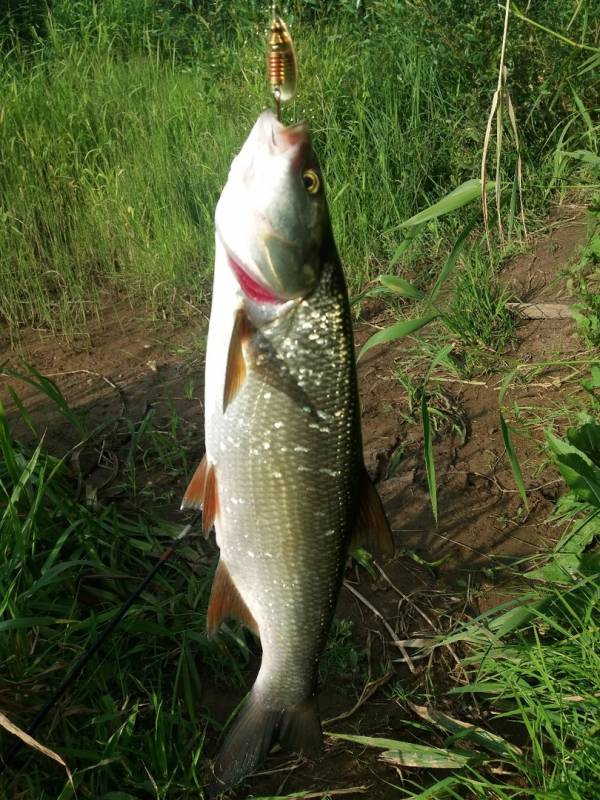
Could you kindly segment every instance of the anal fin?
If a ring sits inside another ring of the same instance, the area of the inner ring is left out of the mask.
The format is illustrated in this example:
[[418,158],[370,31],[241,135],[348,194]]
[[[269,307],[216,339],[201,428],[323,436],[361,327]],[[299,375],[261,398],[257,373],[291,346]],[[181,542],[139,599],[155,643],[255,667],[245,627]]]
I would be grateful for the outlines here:
[[358,504],[356,518],[350,541],[349,550],[350,552],[360,546],[364,546],[368,549],[389,556],[393,556],[394,552],[393,536],[380,497],[363,465],[358,488]]
[[259,635],[258,626],[252,614],[243,600],[224,562],[220,561],[217,567],[212,587],[207,616],[207,631],[209,635],[215,634],[222,621],[228,617],[232,617],[244,623],[255,635]]
[[243,348],[252,333],[252,326],[243,307],[237,310],[232,330],[227,359],[223,397],[223,414],[245,382],[247,373],[246,361],[244,355]]

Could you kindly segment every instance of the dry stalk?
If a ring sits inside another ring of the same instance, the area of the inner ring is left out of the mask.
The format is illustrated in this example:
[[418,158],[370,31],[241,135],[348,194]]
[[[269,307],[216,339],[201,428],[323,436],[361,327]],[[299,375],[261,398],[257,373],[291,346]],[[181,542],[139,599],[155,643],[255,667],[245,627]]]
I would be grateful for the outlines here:
[[496,209],[500,241],[504,243],[504,232],[501,216],[501,188],[500,175],[503,133],[504,124],[503,111],[505,105],[513,134],[517,153],[516,179],[518,189],[521,218],[524,231],[526,235],[523,201],[522,184],[522,163],[520,143],[514,109],[507,87],[507,69],[505,65],[505,60],[510,9],[510,0],[506,0],[502,41],[497,86],[493,96],[485,131],[481,165],[481,204],[488,246],[491,250],[489,223],[489,213],[486,188],[488,172],[487,163],[492,127],[495,117],[496,126],[495,195]]
[[399,644],[396,633],[378,609],[374,606],[357,590],[347,581],[344,582],[345,587],[379,619],[384,626],[391,638],[391,642],[400,649],[403,657],[403,662],[407,664],[410,670],[414,675],[417,671],[410,656],[403,645]]
[[352,708],[332,718],[327,719],[323,723],[323,727],[327,727],[334,723],[350,717],[382,686],[386,684],[395,674],[395,670],[390,670],[382,676],[376,679],[368,681],[363,688],[360,696]]

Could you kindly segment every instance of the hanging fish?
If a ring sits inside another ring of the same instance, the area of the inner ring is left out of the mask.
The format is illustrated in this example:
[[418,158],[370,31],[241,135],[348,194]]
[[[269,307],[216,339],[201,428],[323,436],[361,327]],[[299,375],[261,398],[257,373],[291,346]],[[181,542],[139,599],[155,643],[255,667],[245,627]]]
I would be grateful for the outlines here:
[[262,641],[262,661],[259,674],[215,761],[214,772],[221,786],[230,786],[257,768],[275,742],[295,752],[314,753],[322,741],[316,699],[318,662],[329,630],[349,549],[360,543],[390,553],[394,547],[381,502],[364,468],[351,317],[344,277],[332,233],[320,171],[305,123],[284,127],[270,111],[262,113],[233,164],[216,210],[216,257],[205,375],[205,456],[189,484],[181,507],[202,508],[205,534],[214,523],[220,556],[208,608],[208,633],[215,634],[222,620],[230,616],[244,622]]

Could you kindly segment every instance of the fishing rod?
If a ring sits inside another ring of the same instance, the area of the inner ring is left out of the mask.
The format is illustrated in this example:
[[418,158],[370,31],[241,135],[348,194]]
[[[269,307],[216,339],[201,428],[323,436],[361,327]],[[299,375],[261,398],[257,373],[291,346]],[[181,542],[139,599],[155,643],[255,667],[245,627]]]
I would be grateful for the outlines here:
[[[129,609],[152,580],[164,564],[168,562],[175,552],[179,544],[188,536],[199,521],[202,515],[202,511],[198,510],[162,554],[140,583],[123,603],[118,612],[71,668],[65,677],[48,700],[31,721],[25,731],[29,736],[33,736],[35,731],[66,692],[79,676],[89,661],[119,624]],[[23,745],[22,741],[18,738],[6,755],[2,757],[2,764],[0,764],[0,774],[6,768]]]

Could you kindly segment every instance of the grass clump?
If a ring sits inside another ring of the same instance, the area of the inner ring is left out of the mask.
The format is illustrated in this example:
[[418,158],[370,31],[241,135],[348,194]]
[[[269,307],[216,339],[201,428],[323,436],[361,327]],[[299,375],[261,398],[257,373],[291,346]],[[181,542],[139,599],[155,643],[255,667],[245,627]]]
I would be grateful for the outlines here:
[[574,309],[575,317],[580,332],[590,347],[596,347],[600,345],[600,210],[596,209],[593,216],[593,227],[587,243],[583,249],[579,263],[572,272],[571,282],[579,300]]
[[506,304],[510,296],[508,289],[500,284],[491,258],[480,249],[473,248],[467,258],[464,268],[458,271],[454,285],[449,310],[445,316],[446,323],[451,332],[459,338],[464,349],[481,349],[498,354],[503,353],[514,337],[515,322]]
[[[41,742],[58,751],[73,770],[76,795],[100,798],[117,792],[122,799],[143,796],[177,797],[202,789],[206,730],[220,725],[205,716],[200,699],[207,686],[219,685],[225,693],[242,684],[241,666],[248,658],[248,649],[233,629],[210,644],[205,633],[206,609],[214,564],[213,552],[199,553],[193,541],[181,543],[176,556],[160,571],[35,735]],[[130,507],[126,513],[115,504],[85,503],[83,487],[66,458],[58,459],[46,452],[42,441],[33,450],[19,443],[12,434],[4,413],[0,408],[0,660],[3,666],[0,682],[0,707],[12,722],[24,729],[79,657],[87,649],[170,542],[180,528]],[[0,776],[0,795],[62,799],[73,796],[73,789],[58,769],[49,769],[43,756],[24,746]],[[5,755],[16,740],[0,728],[1,749]]]
[[[0,316],[14,327],[35,322],[57,330],[78,329],[115,295],[123,294],[157,313],[178,310],[183,299],[203,297],[212,262],[213,210],[230,163],[260,109],[269,103],[264,66],[265,7],[257,3],[134,3],[119,0],[93,5],[57,0],[49,7],[34,3],[28,16],[13,2],[0,20],[2,118],[0,148],[3,158],[0,180],[0,247],[5,256],[0,267]],[[502,19],[480,0],[465,5],[447,0],[439,7],[428,2],[415,7],[386,2],[363,8],[352,3],[290,3],[287,13],[297,45],[302,72],[300,93],[287,118],[309,118],[325,172],[334,226],[352,290],[357,290],[396,252],[400,222],[478,172],[483,124],[492,91]],[[510,75],[515,107],[522,110],[522,136],[529,146],[524,188],[530,209],[540,207],[543,186],[550,180],[562,116],[569,117],[568,142],[587,129],[586,119],[577,113],[575,95],[584,108],[594,107],[586,76],[577,72],[586,50],[557,46],[550,35],[516,18],[511,22]],[[568,24],[570,37],[591,47],[588,14],[583,6],[570,16],[556,0],[548,0],[537,10],[539,23]],[[448,230],[436,230],[414,249],[408,264],[429,256],[457,233],[454,221]],[[509,158],[500,179],[511,181],[515,169]]]

